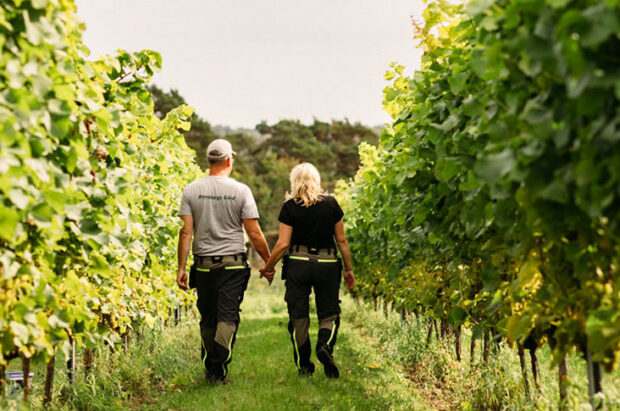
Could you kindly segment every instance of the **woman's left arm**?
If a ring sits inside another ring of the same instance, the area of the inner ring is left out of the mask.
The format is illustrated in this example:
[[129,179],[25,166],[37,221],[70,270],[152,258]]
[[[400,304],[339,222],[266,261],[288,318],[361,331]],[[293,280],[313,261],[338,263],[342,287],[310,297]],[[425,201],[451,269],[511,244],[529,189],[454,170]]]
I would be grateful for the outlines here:
[[276,264],[282,257],[285,254],[289,247],[292,235],[293,227],[283,223],[280,223],[279,237],[276,244],[273,249],[269,260],[265,263],[264,267],[259,270],[262,272],[269,272],[273,271]]
[[350,251],[347,239],[344,231],[344,227],[343,220],[341,219],[334,225],[334,232],[338,246],[340,250],[342,257],[344,261],[344,277],[345,283],[350,291],[352,291],[355,284],[355,278],[352,265]]

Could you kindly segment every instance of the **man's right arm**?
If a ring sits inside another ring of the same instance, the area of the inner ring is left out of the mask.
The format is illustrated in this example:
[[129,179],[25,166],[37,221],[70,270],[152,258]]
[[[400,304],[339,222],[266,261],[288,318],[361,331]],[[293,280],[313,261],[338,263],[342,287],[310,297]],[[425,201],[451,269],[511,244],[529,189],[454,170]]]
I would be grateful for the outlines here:
[[188,289],[188,277],[186,271],[186,266],[193,234],[193,217],[190,215],[182,215],[181,218],[184,224],[180,231],[178,246],[178,266],[177,283],[181,289],[186,290]]

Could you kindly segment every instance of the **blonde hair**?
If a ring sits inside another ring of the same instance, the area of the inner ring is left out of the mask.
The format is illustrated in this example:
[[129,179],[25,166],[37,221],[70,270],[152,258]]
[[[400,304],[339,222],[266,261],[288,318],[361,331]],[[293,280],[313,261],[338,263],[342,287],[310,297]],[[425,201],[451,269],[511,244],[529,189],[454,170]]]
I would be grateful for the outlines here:
[[302,163],[292,168],[290,175],[291,192],[287,194],[287,200],[292,199],[298,204],[308,207],[320,201],[323,193],[321,186],[321,182],[320,175],[315,166],[310,163]]

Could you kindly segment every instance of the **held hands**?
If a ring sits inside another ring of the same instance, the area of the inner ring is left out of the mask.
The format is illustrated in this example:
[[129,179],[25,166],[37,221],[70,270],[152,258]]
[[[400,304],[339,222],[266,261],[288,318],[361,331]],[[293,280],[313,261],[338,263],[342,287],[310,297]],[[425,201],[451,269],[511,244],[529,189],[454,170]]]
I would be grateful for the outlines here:
[[183,290],[188,290],[188,276],[186,271],[184,270],[180,270],[177,275],[177,280],[176,280],[179,287]]
[[353,273],[353,270],[345,270],[344,273],[344,280],[347,287],[350,292],[352,292],[355,284],[355,277]]
[[263,266],[263,267],[259,269],[260,274],[260,278],[264,278],[263,277],[267,279],[269,283],[269,285],[271,285],[275,274],[275,268],[267,269],[267,266]]

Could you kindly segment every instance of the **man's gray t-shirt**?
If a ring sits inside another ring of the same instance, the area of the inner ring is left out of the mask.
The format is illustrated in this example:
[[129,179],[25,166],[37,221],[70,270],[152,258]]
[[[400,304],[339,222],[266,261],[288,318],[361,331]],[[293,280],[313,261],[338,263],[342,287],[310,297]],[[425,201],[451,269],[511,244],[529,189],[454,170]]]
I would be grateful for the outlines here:
[[190,184],[184,190],[179,215],[192,215],[194,224],[194,236],[192,250],[194,256],[212,256],[235,255],[245,252],[245,244],[242,219],[258,219],[259,215],[255,201],[249,187],[231,178],[223,176],[206,176]]

